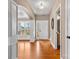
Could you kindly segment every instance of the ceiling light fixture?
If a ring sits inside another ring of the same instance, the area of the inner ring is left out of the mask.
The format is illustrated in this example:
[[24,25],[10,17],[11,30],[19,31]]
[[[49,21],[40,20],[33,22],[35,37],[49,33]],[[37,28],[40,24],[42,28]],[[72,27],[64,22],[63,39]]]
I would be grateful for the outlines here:
[[39,9],[43,9],[45,4],[43,1],[40,1],[39,4]]

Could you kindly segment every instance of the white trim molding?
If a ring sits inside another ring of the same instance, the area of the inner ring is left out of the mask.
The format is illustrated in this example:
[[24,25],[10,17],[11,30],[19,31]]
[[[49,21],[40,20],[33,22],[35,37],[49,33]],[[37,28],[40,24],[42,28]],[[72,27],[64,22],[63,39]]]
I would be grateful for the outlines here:
[[50,40],[50,43],[54,49],[57,49],[57,47],[55,47],[55,46]]

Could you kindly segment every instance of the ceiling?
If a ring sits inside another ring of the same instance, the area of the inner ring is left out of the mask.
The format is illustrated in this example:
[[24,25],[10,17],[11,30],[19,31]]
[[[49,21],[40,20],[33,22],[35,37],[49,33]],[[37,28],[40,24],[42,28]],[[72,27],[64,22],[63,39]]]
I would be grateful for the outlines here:
[[27,9],[26,10],[23,6],[19,5],[18,6],[18,17],[19,19],[26,18],[24,19],[29,19],[29,16],[27,12],[28,12]]
[[[29,15],[28,14],[30,14],[28,13],[30,9],[29,10],[27,10],[28,9],[27,6],[26,6],[27,4],[28,3],[29,6],[35,15],[50,15],[50,13],[52,9],[52,6],[53,6],[53,0],[17,0],[18,3],[19,3],[19,5],[21,5],[21,4],[24,5],[24,7],[23,6],[18,6],[18,18],[26,18],[29,19]],[[25,7],[26,6],[26,7]]]
[[53,0],[27,0],[31,6],[32,9],[35,15],[49,15],[50,12],[53,4]]

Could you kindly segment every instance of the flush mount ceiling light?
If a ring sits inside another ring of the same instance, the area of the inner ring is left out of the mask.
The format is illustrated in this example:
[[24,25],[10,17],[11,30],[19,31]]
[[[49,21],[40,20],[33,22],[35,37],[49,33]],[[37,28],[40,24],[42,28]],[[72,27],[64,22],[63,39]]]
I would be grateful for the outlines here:
[[39,9],[44,9],[45,6],[45,2],[44,1],[40,1],[38,5]]

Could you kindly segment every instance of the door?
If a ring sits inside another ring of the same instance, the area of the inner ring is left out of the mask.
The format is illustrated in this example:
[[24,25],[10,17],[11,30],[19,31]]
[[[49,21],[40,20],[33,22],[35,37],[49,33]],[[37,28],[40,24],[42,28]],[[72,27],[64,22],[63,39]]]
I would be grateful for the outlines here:
[[48,39],[48,20],[36,20],[36,39],[39,40],[39,39],[42,40],[40,39],[44,40]]

